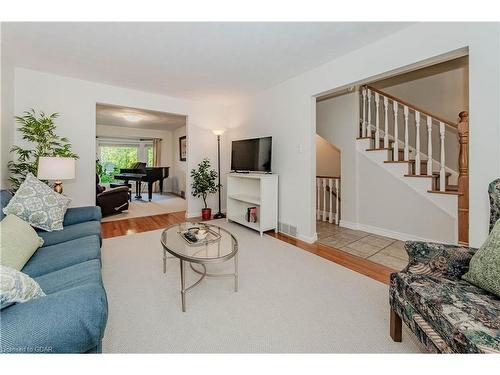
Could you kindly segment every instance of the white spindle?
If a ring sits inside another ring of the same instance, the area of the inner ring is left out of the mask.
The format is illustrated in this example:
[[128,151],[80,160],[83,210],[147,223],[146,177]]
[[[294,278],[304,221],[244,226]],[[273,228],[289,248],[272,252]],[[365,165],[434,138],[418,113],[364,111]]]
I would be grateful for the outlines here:
[[409,160],[409,139],[408,126],[409,110],[408,106],[404,106],[404,120],[405,124],[404,141],[404,160],[407,161]]
[[326,208],[327,190],[327,179],[325,178],[322,179],[323,193],[323,210],[322,221],[326,221]]
[[394,122],[394,133],[393,154],[393,160],[395,161],[399,161],[399,149],[398,136],[399,138],[398,131],[398,124],[397,120],[398,108],[398,102],[394,101],[393,102]]
[[335,191],[336,195],[335,214],[335,222],[338,226],[339,222],[339,215],[340,203],[339,184],[339,179],[335,179]]
[[446,175],[445,166],[445,124],[442,122],[439,123],[440,127],[440,188],[439,186],[440,191],[444,192],[446,187],[445,180]]
[[367,97],[366,89],[367,88],[363,87],[362,92],[362,104],[363,108],[362,111],[363,115],[362,126],[362,137],[366,137],[366,127],[367,123],[366,112],[366,95]]
[[319,220],[320,218],[320,183],[321,179],[319,178],[316,179],[317,189],[317,206],[316,219]]
[[378,93],[376,91],[375,95],[376,113],[376,117],[375,121],[376,125],[375,136],[375,140],[374,144],[375,144],[374,148],[379,148],[380,144],[380,134],[379,117],[380,119],[379,112],[379,106],[380,98]]
[[388,124],[388,98],[386,97],[384,97],[384,114],[385,112],[384,119],[385,123],[384,124],[384,148],[389,148],[389,143]]
[[415,163],[415,174],[420,175],[421,166],[420,151],[420,129],[419,131],[420,125],[420,112],[416,111],[415,110],[415,115],[416,135],[416,142]]
[[432,118],[429,116],[427,116],[427,130],[428,138],[427,136],[428,147],[427,168],[427,175],[432,176],[433,171],[432,164],[433,159],[432,152]]
[[368,120],[366,130],[366,135],[367,137],[371,137],[371,91],[372,90],[368,89],[367,90],[368,109],[367,107],[368,115]]
[[330,178],[328,181],[329,188],[330,192],[329,197],[329,208],[328,219],[329,223],[333,223],[333,179]]

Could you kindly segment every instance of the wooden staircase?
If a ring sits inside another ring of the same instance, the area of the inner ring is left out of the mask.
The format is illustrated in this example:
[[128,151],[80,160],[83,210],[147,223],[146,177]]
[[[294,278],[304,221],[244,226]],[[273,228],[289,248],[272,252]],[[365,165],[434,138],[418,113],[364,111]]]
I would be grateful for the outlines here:
[[[387,151],[387,156],[383,163],[406,163],[408,168],[404,178],[418,178],[430,180],[428,193],[437,194],[454,195],[458,197],[458,243],[463,244],[468,244],[468,113],[464,111],[459,114],[460,123],[454,124],[382,91],[369,86],[365,86],[361,88],[362,117],[360,124],[358,140],[370,140],[370,146],[364,150],[370,152]],[[457,184],[450,183],[451,172],[446,169],[445,127],[450,127],[457,130],[459,147],[459,166]],[[425,116],[426,122],[424,136],[427,143],[427,150],[421,149],[421,121]],[[440,143],[439,160],[433,159],[433,137],[440,137],[434,141]],[[414,126],[415,134],[415,144],[410,145],[409,138],[409,126]],[[409,113],[414,115],[414,124],[409,123]],[[392,130],[389,125],[391,115]],[[438,131],[432,131],[437,125]],[[402,112],[404,116],[397,116]],[[372,107],[372,98],[375,103]],[[437,164],[439,170],[435,170]]]

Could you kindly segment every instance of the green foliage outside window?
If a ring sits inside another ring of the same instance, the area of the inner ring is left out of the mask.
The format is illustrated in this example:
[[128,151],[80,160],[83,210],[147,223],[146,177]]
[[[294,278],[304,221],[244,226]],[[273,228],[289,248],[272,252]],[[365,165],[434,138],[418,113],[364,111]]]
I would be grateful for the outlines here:
[[138,161],[138,148],[133,146],[101,146],[100,159],[100,163],[102,167],[100,177],[102,183],[114,182],[114,175],[119,173],[121,168],[129,168]]

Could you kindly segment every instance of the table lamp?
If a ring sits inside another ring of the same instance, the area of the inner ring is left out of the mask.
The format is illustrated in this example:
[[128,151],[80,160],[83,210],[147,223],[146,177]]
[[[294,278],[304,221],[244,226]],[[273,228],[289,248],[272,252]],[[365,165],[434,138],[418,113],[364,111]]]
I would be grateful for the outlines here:
[[63,191],[62,180],[75,179],[75,159],[68,157],[40,157],[38,164],[38,170],[37,177],[42,180],[55,180],[54,191],[60,193]]

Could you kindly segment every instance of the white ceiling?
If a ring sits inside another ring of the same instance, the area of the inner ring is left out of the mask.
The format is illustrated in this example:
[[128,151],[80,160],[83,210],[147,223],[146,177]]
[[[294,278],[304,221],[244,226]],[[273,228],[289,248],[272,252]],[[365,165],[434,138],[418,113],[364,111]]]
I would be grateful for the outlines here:
[[170,113],[119,106],[107,104],[97,104],[96,109],[96,124],[100,125],[117,126],[142,129],[167,130],[174,130],[186,124],[186,117],[183,115],[174,114]]
[[179,97],[198,100],[230,101],[260,91],[408,26],[408,23],[366,22],[296,23],[121,23],[104,22],[100,23],[3,23],[2,36],[5,52],[13,61],[14,65],[71,77]]

